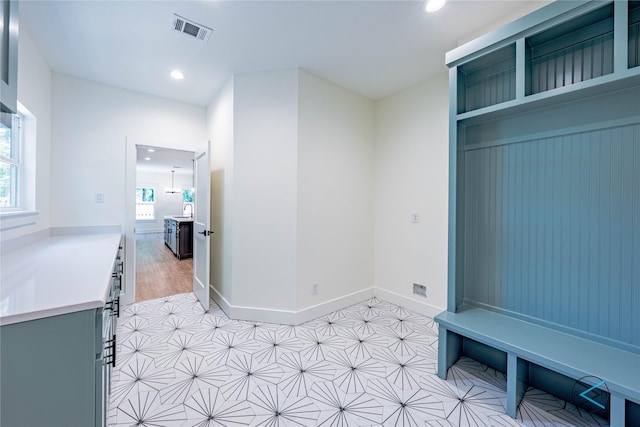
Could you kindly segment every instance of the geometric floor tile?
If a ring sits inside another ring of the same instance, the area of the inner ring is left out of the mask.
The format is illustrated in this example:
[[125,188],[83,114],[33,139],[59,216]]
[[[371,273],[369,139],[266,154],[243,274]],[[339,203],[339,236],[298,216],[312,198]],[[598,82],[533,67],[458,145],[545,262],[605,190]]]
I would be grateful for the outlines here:
[[450,370],[446,382],[437,376],[437,326],[432,319],[393,304],[373,298],[297,326],[230,320],[214,302],[206,313],[193,293],[187,293],[134,304],[122,308],[117,328],[117,364],[113,371],[108,426],[193,426],[203,427],[226,426],[418,426],[423,427],[480,426],[512,427],[523,426],[548,427],[571,426],[600,427],[608,425],[605,421],[541,391],[530,388],[524,396],[515,420],[506,415],[506,379],[503,374],[469,358],[462,357]]

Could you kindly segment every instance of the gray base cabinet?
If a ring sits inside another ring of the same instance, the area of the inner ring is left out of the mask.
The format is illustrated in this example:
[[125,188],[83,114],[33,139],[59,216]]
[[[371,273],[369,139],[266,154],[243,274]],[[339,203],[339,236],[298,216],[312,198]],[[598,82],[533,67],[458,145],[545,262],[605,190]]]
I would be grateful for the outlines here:
[[102,388],[102,310],[86,310],[86,311],[9,325],[2,327],[0,357],[4,365],[16,368],[4,370],[0,383],[2,391],[2,411],[0,424],[4,427],[39,426],[78,426],[103,425],[96,422],[101,411],[102,398],[97,395]]
[[0,379],[0,426],[5,427],[72,427],[105,426],[109,400],[111,368],[115,365],[116,323],[119,312],[119,296],[123,266],[119,254],[115,264],[107,304],[103,307],[6,325],[0,328],[0,361],[2,368]]

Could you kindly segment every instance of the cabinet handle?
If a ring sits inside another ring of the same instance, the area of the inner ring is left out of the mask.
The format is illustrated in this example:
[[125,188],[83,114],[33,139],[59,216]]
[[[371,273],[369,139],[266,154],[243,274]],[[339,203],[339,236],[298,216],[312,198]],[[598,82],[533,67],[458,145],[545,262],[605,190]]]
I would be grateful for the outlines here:
[[106,341],[105,352],[108,353],[105,357],[105,364],[115,367],[116,363],[116,334],[112,334],[112,339]]
[[116,273],[112,273],[112,278],[116,279],[118,283],[117,284],[115,287],[116,290],[121,290],[121,286],[122,278],[120,274]]
[[119,317],[120,307],[120,298],[119,295],[116,299],[109,301],[106,302],[104,308],[106,310],[110,310],[114,314]]

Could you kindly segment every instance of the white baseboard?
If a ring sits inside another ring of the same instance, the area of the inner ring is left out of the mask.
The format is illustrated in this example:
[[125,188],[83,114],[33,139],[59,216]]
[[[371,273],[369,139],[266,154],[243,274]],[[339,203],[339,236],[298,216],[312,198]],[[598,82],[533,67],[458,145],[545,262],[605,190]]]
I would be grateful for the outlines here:
[[209,288],[209,296],[222,310],[229,318],[229,310],[230,306],[227,301],[214,287],[210,285]]
[[266,309],[254,307],[236,306],[231,305],[215,288],[211,287],[210,294],[212,298],[227,315],[231,319],[291,325],[295,326],[336,311],[370,298],[374,296],[374,288],[369,288],[341,297],[318,304],[298,311],[271,309]]
[[291,311],[259,308],[252,307],[234,306],[229,303],[216,289],[210,286],[210,296],[230,319],[271,323],[295,325],[295,312]]
[[325,302],[314,306],[308,307],[297,312],[297,316],[298,324],[304,323],[317,318],[345,308],[358,303],[364,301],[373,297],[375,291],[373,287],[372,287],[340,297]]
[[129,305],[135,303],[135,300],[133,292],[127,292],[127,291],[123,289],[119,294],[121,307],[122,306],[124,306]]
[[215,289],[211,287],[211,297],[231,319],[283,324],[295,326],[358,303],[373,297],[404,307],[415,312],[432,318],[444,310],[444,308],[434,306],[384,289],[371,287],[357,292],[296,311],[258,308],[259,307],[233,306]]
[[380,299],[406,308],[415,312],[432,318],[438,314],[445,310],[445,308],[441,308],[400,294],[376,287],[375,290],[375,296]]

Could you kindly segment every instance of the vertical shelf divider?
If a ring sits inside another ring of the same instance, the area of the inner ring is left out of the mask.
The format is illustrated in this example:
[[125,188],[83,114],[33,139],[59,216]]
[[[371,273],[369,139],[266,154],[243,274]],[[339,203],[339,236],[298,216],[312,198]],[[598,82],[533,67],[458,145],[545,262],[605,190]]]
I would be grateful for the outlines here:
[[626,1],[614,1],[614,72],[617,73],[626,71],[629,65],[628,58],[629,53],[628,42],[629,14],[628,5]]
[[[457,157],[458,147],[457,142],[458,138],[457,129],[458,99],[459,75],[457,66],[454,66],[449,69],[449,160],[449,203],[448,218],[449,224],[456,224],[457,212],[456,194],[457,182]],[[457,226],[450,226],[448,229],[448,289],[456,289],[456,232]],[[456,296],[456,292],[448,292],[447,301],[447,310],[453,312],[457,312]]]
[[516,40],[516,93],[515,99],[520,101],[524,100],[525,96],[526,78],[526,47],[524,38],[520,38]]

